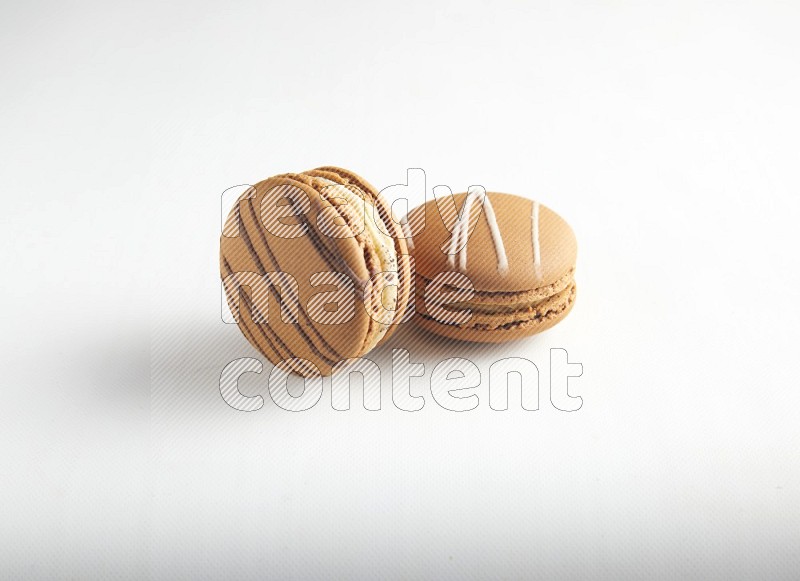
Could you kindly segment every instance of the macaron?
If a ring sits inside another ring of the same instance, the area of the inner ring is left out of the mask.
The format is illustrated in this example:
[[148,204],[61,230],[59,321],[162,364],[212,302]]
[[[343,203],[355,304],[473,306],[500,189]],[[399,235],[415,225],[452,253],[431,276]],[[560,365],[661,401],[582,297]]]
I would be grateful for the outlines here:
[[577,254],[576,236],[567,222],[552,210],[536,201],[515,195],[485,191],[482,187],[473,187],[466,193],[438,197],[411,211],[404,222],[413,235],[411,246],[416,268],[416,309],[418,322],[424,328],[440,336],[466,341],[496,343],[531,336],[550,328],[565,318],[572,308],[576,297],[575,269]]
[[237,325],[249,342],[272,363],[303,376],[330,375],[340,362],[362,356],[387,339],[402,320],[412,292],[410,261],[401,226],[392,218],[391,207],[372,185],[355,173],[336,167],[322,167],[309,171],[277,175],[257,183],[242,194],[225,221],[220,242],[220,268],[225,296]]

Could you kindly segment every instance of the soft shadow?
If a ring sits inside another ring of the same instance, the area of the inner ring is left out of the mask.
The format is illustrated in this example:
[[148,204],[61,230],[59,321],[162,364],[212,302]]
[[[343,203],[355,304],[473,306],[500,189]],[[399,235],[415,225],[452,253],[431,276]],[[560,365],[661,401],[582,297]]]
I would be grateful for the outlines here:
[[[275,407],[269,400],[266,380],[272,367],[268,360],[254,349],[246,340],[236,325],[226,324],[218,319],[201,321],[188,319],[159,323],[152,331],[150,349],[151,413],[154,422],[167,422],[184,421],[189,417],[208,422],[211,418],[240,417],[256,414],[261,417],[275,411]],[[241,393],[247,396],[261,396],[264,400],[262,407],[252,412],[237,410],[227,404],[220,393],[220,377],[223,370],[230,362],[245,357],[253,358],[264,363],[261,373],[243,373],[239,380],[238,387]]]
[[537,337],[526,338],[509,343],[496,344],[467,342],[438,336],[418,326],[412,321],[402,325],[387,341],[372,352],[367,357],[374,360],[384,367],[384,360],[391,368],[391,355],[393,349],[408,349],[411,361],[416,361],[434,364],[446,359],[456,357],[467,359],[477,363],[488,360],[495,361],[509,356],[509,351],[518,352],[535,350],[537,346]]

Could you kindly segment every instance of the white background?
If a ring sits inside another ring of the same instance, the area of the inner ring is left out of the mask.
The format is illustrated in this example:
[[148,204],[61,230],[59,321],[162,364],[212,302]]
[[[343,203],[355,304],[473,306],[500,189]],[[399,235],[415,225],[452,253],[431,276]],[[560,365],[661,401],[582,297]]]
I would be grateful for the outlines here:
[[[0,175],[2,179],[2,403],[0,407],[0,577],[19,578],[565,578],[796,579],[800,573],[800,467],[798,463],[798,220],[800,7],[794,2],[609,2],[471,2],[5,3],[0,10]],[[250,414],[234,411],[219,396],[218,379],[225,362],[256,354],[234,327],[220,323],[218,270],[219,196],[226,187],[326,164],[351,168],[381,187],[404,181],[407,167],[425,168],[429,187],[444,183],[461,192],[471,184],[537,198],[570,221],[579,239],[578,301],[571,315],[556,328],[531,340],[490,348],[436,341],[407,328],[392,342],[426,363],[426,377],[413,388],[427,403],[413,414],[392,405],[385,348],[375,353],[386,371],[381,411],[365,411],[356,389],[350,412],[332,411],[329,393],[309,412],[293,414],[276,408],[268,397],[265,373],[242,380],[242,391],[265,396],[265,407]],[[492,360],[521,355],[538,363],[546,388],[549,348],[564,347],[585,372],[569,384],[584,406],[574,414],[555,410],[543,389],[540,411],[491,411],[484,380],[477,410],[460,414],[439,409],[426,383],[437,360],[468,356],[486,374]]]

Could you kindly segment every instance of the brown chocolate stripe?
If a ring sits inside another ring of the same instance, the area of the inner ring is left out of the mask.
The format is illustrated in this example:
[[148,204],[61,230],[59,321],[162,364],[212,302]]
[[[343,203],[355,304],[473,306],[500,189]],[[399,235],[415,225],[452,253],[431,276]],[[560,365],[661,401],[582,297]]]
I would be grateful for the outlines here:
[[[345,358],[345,356],[337,352],[325,339],[314,325],[301,304],[298,312],[302,315],[304,323],[311,329],[327,351],[333,354],[334,359],[329,358],[321,352],[317,346],[304,331],[302,325],[296,325],[297,329],[309,347],[325,362],[332,365]],[[280,264],[268,244],[265,234],[260,228],[255,227],[263,246],[276,270],[282,272]],[[262,275],[267,272],[251,241],[246,225],[243,229],[245,242],[251,252],[254,256]],[[256,226],[259,222],[251,198],[247,204],[249,209],[251,218]],[[276,292],[273,287],[270,287],[272,293]],[[311,231],[312,227],[307,229]]]
[[[259,331],[259,333],[267,345],[274,353],[277,360],[286,360],[294,357],[288,347],[273,330],[264,325],[260,325],[250,320]],[[256,339],[254,334],[247,325],[248,319],[240,316],[239,320],[244,322],[240,327],[254,346],[258,346],[263,344]],[[226,278],[235,273],[229,263],[227,258],[223,257],[223,261],[226,272]],[[245,293],[244,298],[248,313],[252,313],[252,302],[249,297]],[[267,329],[274,340],[278,342],[284,349],[285,355],[278,350],[272,340],[267,335]]]
[[365,281],[362,281],[340,255],[336,254],[322,239],[315,230],[306,216],[304,216],[303,221],[307,226],[310,240],[331,269],[337,272],[341,272],[351,278],[357,297],[363,301],[364,297],[364,293]]
[[[245,319],[240,326],[240,328],[250,343],[254,346],[260,346],[260,343],[247,325],[247,321]],[[272,352],[276,360],[280,360],[284,359],[268,338],[264,337],[264,339],[267,345]],[[226,268],[229,272],[229,274],[225,276],[230,276],[230,272],[229,267],[226,260]],[[249,303],[247,308],[250,308]]]
[[[343,272],[352,278],[356,289],[359,289],[363,283],[355,274],[346,262],[321,239],[305,213],[300,211],[293,198],[287,197],[290,206],[296,217],[300,219],[302,224],[306,225],[307,229],[306,234],[319,254],[323,258],[330,268],[335,269],[342,268],[347,272]],[[321,195],[321,192],[313,186],[307,175],[290,173],[276,176],[276,178],[280,178],[285,179],[312,189]]]
[[[303,316],[305,321],[323,342],[328,350],[336,357],[333,359],[323,354],[304,331],[301,325],[295,325],[295,327],[305,342],[314,353],[324,362],[329,365],[333,365],[343,358],[321,337],[315,327],[311,325],[307,315],[301,306],[298,310]],[[243,222],[240,231],[240,235],[256,265],[262,275],[268,272],[254,247],[247,228]],[[266,243],[265,235],[259,231],[268,254],[277,271],[281,271],[280,266]],[[256,224],[258,223],[252,203],[252,198],[247,205]],[[278,301],[280,301],[279,295],[276,289],[270,285],[270,294]],[[295,356],[273,331],[274,337],[282,344],[291,357]],[[258,325],[259,329],[263,329],[267,325]]]
[[[315,369],[319,371],[318,367],[312,362],[310,362],[313,367],[309,368],[307,364],[299,364],[292,361],[296,356],[272,329],[265,325],[261,325],[256,323],[251,319],[239,317],[243,322],[243,326],[239,326],[251,340],[253,345],[257,348],[263,351],[264,344],[257,339],[247,325],[248,322],[257,328],[261,337],[267,345],[275,353],[275,365],[279,361],[286,362],[289,368],[305,377]],[[249,296],[245,294],[243,300],[249,314],[252,312],[253,304]],[[268,333],[283,348],[284,354],[279,350],[266,334]],[[234,274],[229,265],[227,265],[229,275]]]
[[[295,214],[307,228],[306,232],[312,244],[323,259],[332,270],[347,275],[353,283],[357,298],[361,301],[365,300],[364,288],[367,281],[361,279],[340,255],[335,251],[320,236],[305,213],[299,210],[294,199],[287,197],[290,206]],[[285,179],[312,189],[319,194],[323,200],[321,191],[313,185],[313,178],[304,174],[288,173],[274,177]],[[347,219],[340,214],[341,218]]]
[[[295,201],[292,197],[287,197],[290,203],[291,208],[302,224],[306,225],[307,229],[306,233],[314,246],[331,268],[343,267],[351,278],[356,279],[353,281],[358,287],[359,279],[342,258],[335,252],[319,237],[317,232],[312,226],[307,214],[299,211]],[[282,174],[277,177],[289,180],[293,182],[310,188],[321,195],[319,189],[315,188],[310,177],[302,174]]]
[[[361,280],[344,260],[341,256],[332,250],[325,241],[323,241],[316,229],[312,225],[306,214],[299,212],[294,200],[289,198],[292,209],[296,215],[302,215],[301,221],[307,226],[307,232],[312,243],[326,262],[330,268],[340,272],[340,267],[351,278],[359,298],[363,301],[364,297],[363,293],[365,282]],[[288,174],[284,177],[311,188],[317,192],[322,200],[322,193],[311,184],[305,183],[299,176],[309,178],[312,176],[303,176],[303,174]]]

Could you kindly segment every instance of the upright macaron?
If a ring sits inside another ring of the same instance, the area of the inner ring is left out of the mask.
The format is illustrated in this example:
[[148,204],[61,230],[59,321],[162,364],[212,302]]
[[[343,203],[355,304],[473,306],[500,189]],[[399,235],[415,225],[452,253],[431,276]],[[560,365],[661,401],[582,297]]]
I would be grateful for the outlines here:
[[227,301],[236,322],[247,340],[274,364],[304,376],[329,375],[341,361],[364,355],[390,335],[403,317],[412,289],[410,262],[401,227],[392,219],[390,206],[370,184],[353,172],[335,167],[322,167],[299,173],[281,174],[262,181],[245,191],[229,213],[220,242],[220,269]]
[[483,188],[473,187],[469,192],[432,200],[408,213],[407,223],[413,234],[412,253],[415,259],[416,277],[416,308],[420,325],[433,333],[450,338],[476,342],[502,342],[532,335],[548,329],[565,318],[573,306],[576,295],[575,272],[577,245],[573,230],[558,214],[536,201],[513,195],[491,192],[487,194]]

